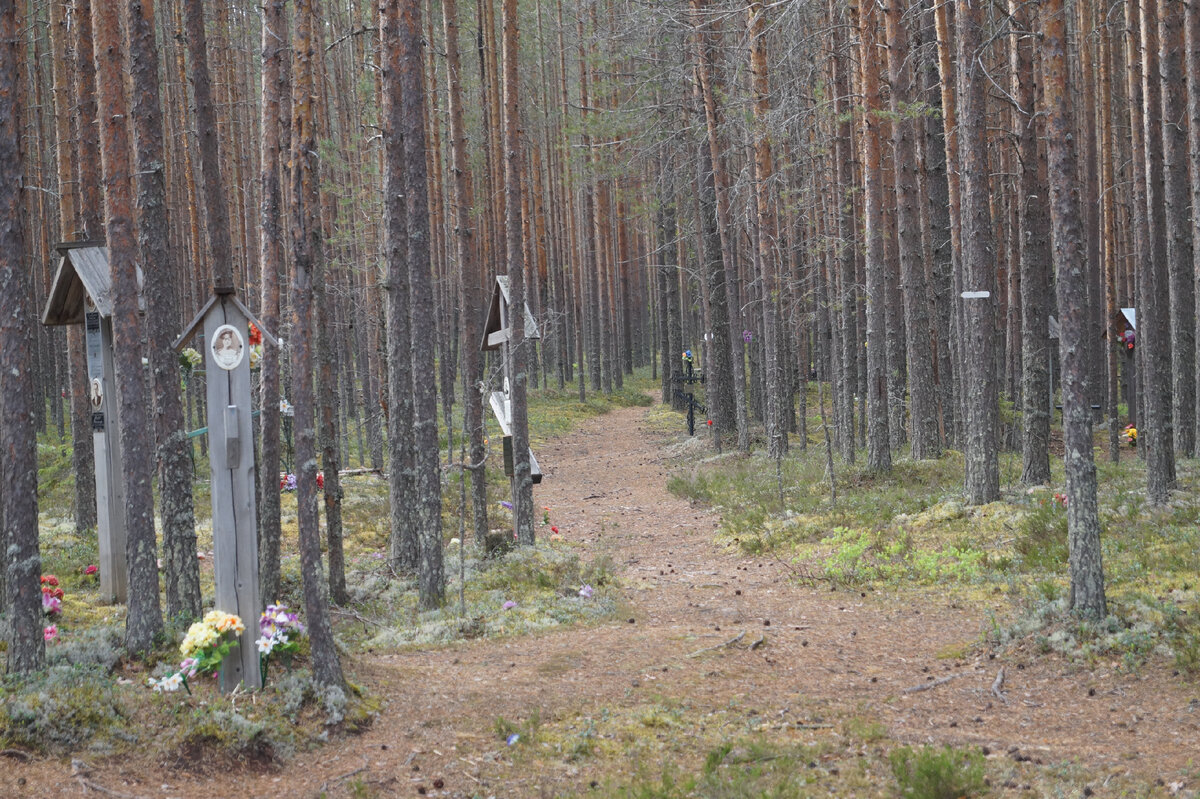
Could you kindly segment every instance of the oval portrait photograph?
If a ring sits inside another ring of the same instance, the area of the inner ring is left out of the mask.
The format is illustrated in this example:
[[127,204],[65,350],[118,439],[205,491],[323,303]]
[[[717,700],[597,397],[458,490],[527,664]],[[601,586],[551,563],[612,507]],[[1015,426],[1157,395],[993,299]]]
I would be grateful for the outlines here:
[[245,348],[242,334],[234,326],[226,324],[219,327],[215,330],[211,347],[213,359],[218,367],[227,371],[237,368],[243,360]]

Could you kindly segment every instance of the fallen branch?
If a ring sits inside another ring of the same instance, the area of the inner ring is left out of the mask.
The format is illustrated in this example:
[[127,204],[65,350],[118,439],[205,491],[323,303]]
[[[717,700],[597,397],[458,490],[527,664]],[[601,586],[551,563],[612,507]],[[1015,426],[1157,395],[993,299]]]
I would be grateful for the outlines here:
[[385,476],[382,469],[370,468],[354,468],[356,469],[339,470],[339,476],[354,476],[368,474],[374,474],[383,477]]
[[991,686],[991,694],[1007,705],[1008,701],[1002,689],[1005,679],[1005,670],[1002,666],[998,672],[996,677]]
[[752,651],[757,649],[765,644],[765,634],[759,636],[761,637],[749,645],[749,649]]
[[28,762],[31,758],[30,754],[21,750],[13,749],[0,750],[0,756],[21,760],[23,762]]
[[384,627],[384,624],[364,616],[353,610],[342,610],[334,608],[329,611],[334,615],[342,616],[355,619],[364,623],[372,624],[377,627]]
[[76,775],[76,779],[82,788],[85,794],[90,790],[120,799],[144,799],[142,797],[113,790],[105,787],[87,779],[81,775]]
[[334,778],[323,783],[321,787],[321,794],[323,795],[328,791],[330,787],[337,785],[344,781],[349,779],[367,770],[368,766],[368,761],[364,757],[364,765],[354,770]]
[[964,673],[956,673],[931,681],[913,686],[903,689],[902,693],[915,693],[925,691],[945,684],[955,679],[967,675]]
[[741,641],[745,635],[745,631],[743,631],[730,640],[720,644],[695,651],[687,656],[689,658],[694,658],[704,653],[730,647],[735,645]]

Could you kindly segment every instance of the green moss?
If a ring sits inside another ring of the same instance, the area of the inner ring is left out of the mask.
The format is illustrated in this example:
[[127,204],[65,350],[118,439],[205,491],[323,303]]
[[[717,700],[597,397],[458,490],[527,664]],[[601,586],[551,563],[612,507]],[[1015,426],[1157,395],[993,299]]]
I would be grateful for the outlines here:
[[8,677],[0,685],[0,738],[5,744],[58,754],[69,753],[97,739],[129,738],[126,730],[127,708],[118,696],[106,669],[94,665],[82,666],[59,665],[38,676],[26,678]]

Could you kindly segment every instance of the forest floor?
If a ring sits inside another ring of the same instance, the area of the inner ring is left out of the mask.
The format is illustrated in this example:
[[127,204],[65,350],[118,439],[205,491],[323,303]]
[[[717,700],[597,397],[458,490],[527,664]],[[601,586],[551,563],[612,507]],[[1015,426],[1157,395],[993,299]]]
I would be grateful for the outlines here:
[[553,508],[556,525],[582,558],[609,557],[615,564],[621,602],[615,619],[528,635],[355,655],[352,676],[385,704],[363,733],[341,737],[283,763],[170,762],[149,751],[83,762],[66,759],[12,759],[0,771],[0,795],[84,795],[182,797],[446,796],[451,797],[896,795],[888,752],[931,743],[979,753],[993,794],[1020,796],[1195,796],[1200,783],[1200,691],[1160,660],[1130,671],[1104,659],[1086,667],[1026,644],[994,649],[981,635],[1004,602],[967,601],[951,587],[863,590],[798,576],[796,566],[770,556],[752,556],[717,542],[718,515],[667,491],[668,476],[688,448],[652,422],[655,408],[629,407],[592,419],[537,451],[547,477],[535,490],[536,503]]

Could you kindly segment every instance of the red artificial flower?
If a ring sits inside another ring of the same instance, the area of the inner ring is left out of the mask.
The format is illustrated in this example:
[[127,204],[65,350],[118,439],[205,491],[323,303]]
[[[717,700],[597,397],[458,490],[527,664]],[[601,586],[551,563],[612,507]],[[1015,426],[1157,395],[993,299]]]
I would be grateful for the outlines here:
[[316,479],[318,489],[324,489],[324,478],[322,472],[318,472]]
[[45,585],[55,586],[59,586],[59,581],[55,575],[45,575],[41,577],[41,583]]
[[559,531],[557,527],[556,526],[552,526],[551,529],[552,533],[558,533]]
[[712,426],[713,424],[713,420],[709,419],[705,422],[708,426]]
[[249,325],[249,340],[251,345],[258,345],[262,343],[262,333],[258,327],[252,322]]

